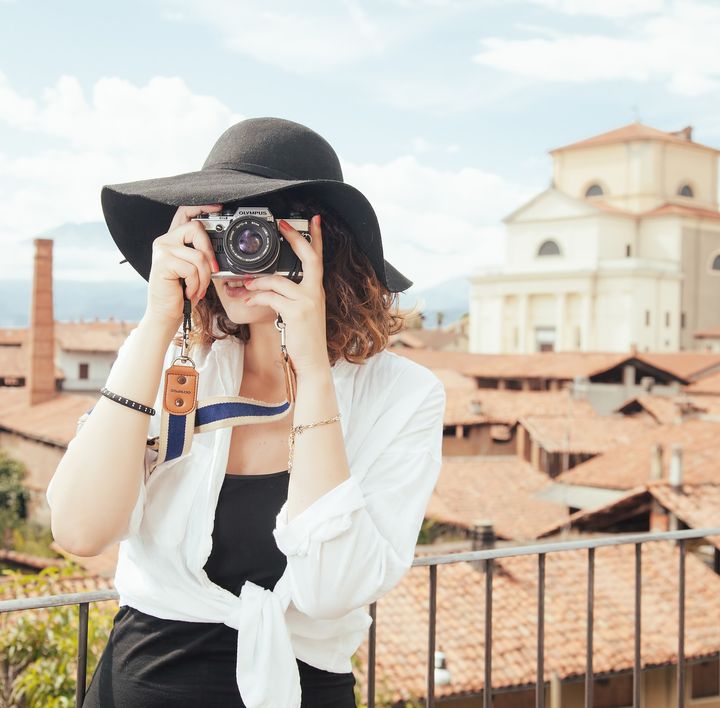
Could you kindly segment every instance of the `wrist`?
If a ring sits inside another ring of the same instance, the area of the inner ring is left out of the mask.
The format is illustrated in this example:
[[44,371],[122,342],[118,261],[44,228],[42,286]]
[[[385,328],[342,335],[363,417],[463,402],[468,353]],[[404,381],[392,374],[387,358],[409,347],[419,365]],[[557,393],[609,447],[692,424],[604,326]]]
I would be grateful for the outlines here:
[[320,384],[332,380],[332,369],[328,361],[316,364],[318,365],[307,366],[295,371],[296,380],[298,385],[315,384]]
[[177,332],[182,323],[181,318],[176,325],[166,319],[156,317],[146,312],[141,319],[138,326],[144,330],[152,332],[163,339],[169,344],[170,341]]

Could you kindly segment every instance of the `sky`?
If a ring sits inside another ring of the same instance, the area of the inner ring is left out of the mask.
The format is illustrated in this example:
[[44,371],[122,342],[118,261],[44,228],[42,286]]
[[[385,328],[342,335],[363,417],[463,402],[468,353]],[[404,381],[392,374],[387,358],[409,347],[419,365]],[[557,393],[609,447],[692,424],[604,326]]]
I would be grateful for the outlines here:
[[197,171],[223,130],[246,117],[277,116],[303,123],[324,136],[338,152],[346,181],[364,192],[380,219],[386,258],[422,289],[502,262],[504,255],[504,217],[550,185],[550,149],[637,121],[668,131],[692,125],[696,141],[720,147],[720,54],[717,50],[720,2],[641,0],[381,0],[358,1],[150,0],[101,3],[82,0],[0,0],[0,279],[30,278],[33,237],[55,237],[54,277],[84,280],[138,280],[138,276],[119,254],[105,226],[100,204],[101,185]]

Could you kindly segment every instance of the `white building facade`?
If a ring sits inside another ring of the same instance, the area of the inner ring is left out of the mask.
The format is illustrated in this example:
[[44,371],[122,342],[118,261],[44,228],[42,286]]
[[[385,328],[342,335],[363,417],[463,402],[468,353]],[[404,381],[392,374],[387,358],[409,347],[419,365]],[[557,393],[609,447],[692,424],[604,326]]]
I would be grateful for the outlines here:
[[690,128],[670,134],[637,123],[553,151],[553,185],[506,218],[506,257],[503,269],[479,273],[471,278],[469,338],[470,351],[488,353],[527,353],[539,351],[668,351],[697,348],[694,332],[720,323],[720,214],[717,201],[717,150],[692,141]]

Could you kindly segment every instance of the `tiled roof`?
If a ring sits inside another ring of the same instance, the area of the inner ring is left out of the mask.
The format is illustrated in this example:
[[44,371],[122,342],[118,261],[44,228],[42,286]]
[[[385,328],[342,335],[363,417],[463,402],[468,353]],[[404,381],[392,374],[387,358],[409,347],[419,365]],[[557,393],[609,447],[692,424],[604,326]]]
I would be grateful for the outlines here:
[[448,394],[451,389],[463,389],[477,391],[477,387],[474,378],[466,376],[459,372],[449,368],[434,368],[433,372],[442,382]]
[[699,416],[720,416],[720,398],[709,396],[693,396],[684,395],[674,396],[644,395],[629,399],[616,410],[627,415],[633,415],[641,410],[646,412],[661,424],[680,423],[683,417],[692,415]]
[[[377,689],[393,702],[425,695],[428,628],[428,569],[417,567],[410,570],[397,587],[377,602]],[[435,687],[437,697],[480,692],[483,686],[484,634],[484,573],[467,563],[444,564],[438,568],[436,649],[444,652],[452,683]],[[493,689],[533,685],[535,681],[536,656],[537,558],[520,556],[496,561],[493,577]],[[545,584],[545,681],[556,671],[561,680],[585,675],[587,551],[566,551],[547,554]],[[634,546],[601,547],[595,550],[594,671],[598,674],[630,670],[633,666]],[[670,543],[651,543],[643,545],[642,568],[642,662],[645,667],[674,663],[677,656],[677,585],[678,549]],[[717,628],[720,624],[720,578],[690,553],[686,558],[686,593],[685,636],[686,657],[691,658],[714,654],[718,651]],[[367,639],[358,650],[361,668],[367,666]],[[365,685],[364,671],[359,675],[358,684]]]
[[[137,322],[110,319],[106,320],[65,322],[59,321],[54,321],[54,332],[57,346],[64,350],[77,351],[116,352],[127,337],[132,329],[137,326]],[[5,328],[0,330],[0,346],[11,344],[25,344],[27,337],[27,328]]]
[[697,380],[708,373],[717,370],[720,366],[720,353],[682,351],[684,352],[644,352],[638,356],[643,360],[658,368],[672,373],[681,378],[689,380]]
[[414,348],[425,348],[437,350],[443,350],[444,348],[453,344],[459,339],[459,333],[452,331],[447,331],[443,329],[431,329],[420,328],[416,329],[407,329],[390,336],[389,344],[393,347],[404,346]]
[[[0,377],[7,377],[22,378],[28,376],[28,361],[29,355],[25,346],[0,346]],[[55,366],[55,380],[65,379],[64,373],[59,367]]]
[[466,375],[493,378],[550,378],[562,380],[571,380],[576,376],[589,376],[609,369],[630,358],[631,353],[575,352],[542,352],[530,354],[484,354],[463,352],[403,349],[394,350],[399,354],[407,357],[432,369],[441,368],[452,368]]
[[[591,405],[585,400],[575,400],[567,390],[553,391],[526,391],[487,389],[455,389],[446,389],[445,425],[491,424],[495,423],[514,425],[520,417],[529,415],[542,416],[554,416],[561,412],[570,416],[594,417],[595,413]],[[476,411],[473,406],[474,400],[480,406]]]
[[717,152],[719,151],[715,148],[697,143],[685,137],[683,131],[675,131],[667,132],[643,124],[639,122],[634,122],[621,127],[592,137],[550,150],[551,154],[555,152],[618,143],[623,143],[638,140],[654,140],[685,145],[692,145]]
[[656,208],[645,212],[639,215],[645,217],[649,217],[671,215],[675,215],[704,218],[716,219],[720,219],[720,211],[695,206],[666,203]]
[[426,517],[444,523],[469,529],[479,520],[492,522],[496,535],[506,539],[530,539],[536,536],[537,531],[567,518],[568,514],[566,506],[533,497],[534,493],[550,484],[548,478],[518,456],[487,456],[445,457],[437,484],[427,508]]
[[[620,517],[624,518],[630,515],[646,512],[651,499],[655,498],[663,507],[674,514],[690,528],[720,528],[720,484],[684,484],[678,489],[664,480],[653,480],[630,490],[623,496],[609,503],[590,509],[579,510],[561,522],[552,524],[538,533],[538,537],[544,537],[572,529],[585,533],[592,531],[604,532],[607,524]],[[707,539],[720,549],[720,536],[711,536]]]
[[685,389],[688,393],[697,394],[701,394],[720,395],[720,372],[717,372],[688,385]]
[[596,455],[633,440],[657,425],[653,422],[642,418],[635,419],[624,416],[613,417],[609,416],[580,417],[573,415],[569,416],[526,416],[520,419],[519,424],[525,428],[534,440],[538,442],[542,448],[551,453],[562,452]]
[[51,400],[31,406],[27,402],[28,392],[26,388],[0,388],[0,428],[13,431],[63,447],[67,446],[76,434],[78,418],[97,403],[98,396],[60,392]]
[[655,444],[664,444],[663,469],[663,478],[668,479],[671,445],[675,443],[683,445],[683,460],[684,478],[687,484],[720,483],[720,468],[717,463],[720,456],[720,422],[690,419],[678,425],[663,425],[641,432],[629,443],[618,445],[608,451],[561,474],[554,480],[559,483],[590,486],[614,489],[629,489],[645,484],[650,479],[652,450]]

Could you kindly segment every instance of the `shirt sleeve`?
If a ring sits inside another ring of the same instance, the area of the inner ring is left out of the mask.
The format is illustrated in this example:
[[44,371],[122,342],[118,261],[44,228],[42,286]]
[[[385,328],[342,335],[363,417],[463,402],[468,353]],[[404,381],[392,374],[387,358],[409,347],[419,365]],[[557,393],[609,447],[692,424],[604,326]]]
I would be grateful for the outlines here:
[[371,446],[374,437],[385,441],[387,429],[398,419],[405,421],[386,444],[362,471],[351,465],[350,477],[317,499],[288,523],[286,501],[277,516],[274,534],[278,548],[286,555],[293,603],[301,612],[318,619],[337,618],[356,608],[370,604],[396,586],[412,565],[417,540],[427,505],[438,478],[442,462],[442,438],[445,392],[439,379],[426,370],[432,381],[426,395],[409,412],[401,391],[408,381],[400,381],[388,399],[388,404],[372,426],[367,441]]
[[[158,452],[150,445],[155,436],[159,435],[160,429],[160,419],[163,391],[163,382],[161,377],[159,389],[153,407],[156,412],[150,419],[143,464],[144,471],[135,505],[131,513],[128,525],[125,532],[117,541],[123,540],[136,533],[139,529],[143,514],[146,496],[146,485],[153,466],[158,456]],[[117,357],[111,368],[111,372],[124,354],[127,345],[135,335],[137,327],[132,330],[119,348]],[[161,376],[171,363],[176,351],[176,345],[171,343],[165,353]],[[93,410],[94,406],[78,418],[75,437],[68,444],[68,450],[73,445],[80,430]],[[46,499],[50,508],[52,508],[53,489],[55,477],[53,474],[46,491]]]

